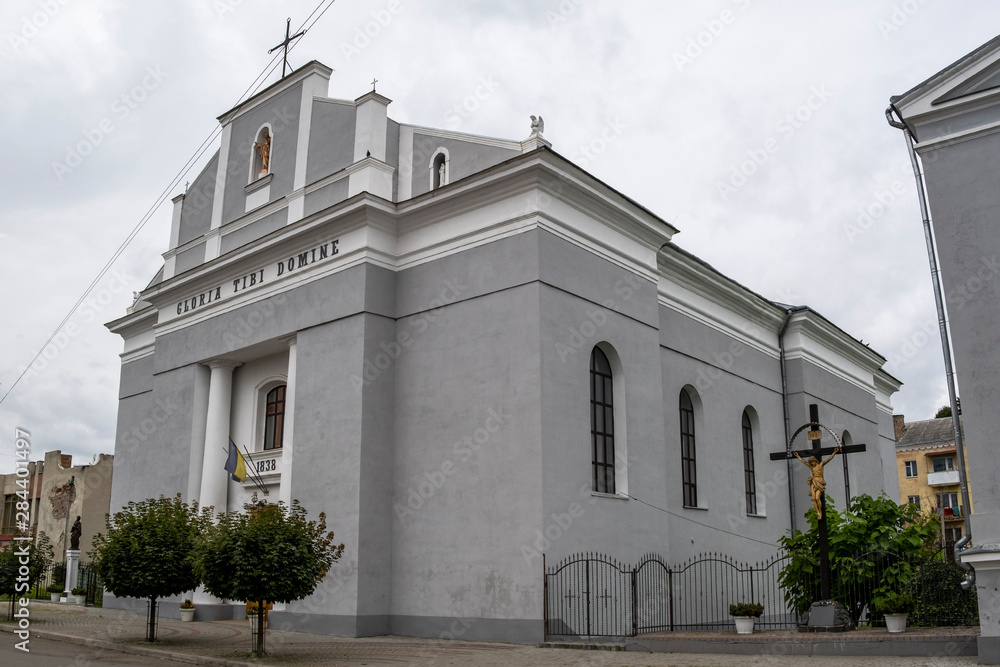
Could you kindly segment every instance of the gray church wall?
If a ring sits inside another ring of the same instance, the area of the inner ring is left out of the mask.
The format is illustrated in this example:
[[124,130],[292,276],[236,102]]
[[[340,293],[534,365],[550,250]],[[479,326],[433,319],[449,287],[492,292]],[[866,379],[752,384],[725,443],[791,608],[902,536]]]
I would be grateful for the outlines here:
[[220,253],[224,254],[286,226],[288,217],[288,208],[282,208],[256,221],[229,233],[224,233],[220,245]]
[[270,123],[272,128],[271,162],[268,169],[273,176],[270,185],[270,201],[275,201],[291,192],[296,162],[297,140],[302,90],[302,84],[298,84],[267,103],[241,116],[232,122],[231,136],[226,176],[222,225],[244,216],[246,206],[246,194],[243,188],[251,182],[251,169],[256,135],[263,124]]
[[1000,310],[997,306],[1000,296],[999,273],[1000,239],[995,227],[1000,217],[1000,200],[995,193],[1000,171],[996,156],[1000,154],[1000,135],[989,134],[922,154],[931,211],[950,323],[966,433],[970,434],[967,449],[969,484],[975,495],[974,511],[971,518],[973,535],[994,537],[1000,534],[1000,492],[995,481],[995,448],[976,441],[976,435],[1000,433],[1000,413],[997,409],[997,379],[1000,375]]
[[[731,369],[721,368],[665,347],[660,347],[663,378],[663,419],[665,432],[667,508],[681,517],[671,521],[671,561],[679,561],[709,551],[721,551],[743,560],[767,558],[777,552],[777,540],[789,526],[787,494],[787,467],[783,461],[770,461],[769,452],[781,450],[784,439],[783,411],[780,392],[734,373]],[[697,498],[697,508],[684,508],[682,480],[679,403],[681,390],[686,388],[694,403]],[[757,516],[748,515],[743,459],[742,416],[747,407],[752,408],[751,422],[753,426]],[[696,384],[699,378],[716,376],[710,384]]]
[[539,279],[555,287],[580,296],[597,305],[615,310],[650,326],[658,327],[657,285],[624,269],[547,231],[538,231]]
[[354,163],[354,150],[356,126],[356,106],[329,100],[313,100],[312,115],[309,142],[309,151],[306,174],[306,183],[311,184],[323,178],[346,168]]
[[149,356],[127,363],[123,363],[121,368],[119,392],[119,400],[138,394],[153,390],[153,358]]
[[347,199],[349,190],[349,178],[344,178],[333,183],[306,194],[304,204],[304,215],[308,216]]
[[430,190],[430,160],[439,146],[449,150],[449,183],[453,183],[465,177],[517,156],[521,152],[472,142],[421,134],[418,129],[413,135],[412,180],[412,196],[416,197]]
[[397,287],[396,317],[404,318],[433,309],[442,302],[449,303],[458,299],[472,299],[491,292],[507,289],[536,279],[538,275],[538,232],[529,231],[410,268],[400,272]]
[[[393,632],[412,632],[434,637],[450,631],[456,619],[463,619],[479,632],[493,624],[518,623],[527,619],[541,632],[542,582],[540,564],[525,561],[520,548],[535,539],[535,529],[542,529],[538,310],[538,287],[523,285],[451,303],[398,321],[397,336],[408,335],[409,344],[394,362],[396,385],[392,585]],[[457,274],[443,279],[466,280]],[[370,380],[381,383],[383,375]]]
[[[523,558],[540,568],[542,552],[551,565],[576,552],[594,550],[631,562],[649,551],[668,552],[668,515],[630,499],[593,494],[591,418],[590,361],[593,348],[600,343],[616,372],[615,387],[623,386],[625,391],[615,393],[615,471],[626,470],[627,486],[616,473],[616,492],[631,494],[657,507],[667,508],[663,435],[661,370],[657,363],[658,333],[654,327],[553,286],[540,285],[541,338],[542,420],[543,525],[523,552]],[[580,293],[603,294],[629,277],[626,270],[612,266],[596,272],[591,264],[608,262],[592,257],[592,262],[580,262],[576,279]],[[623,304],[622,310],[644,310],[641,306]],[[655,289],[641,296],[655,302]]]
[[[190,408],[194,400],[196,369],[193,365],[154,375],[153,391],[120,400],[115,457],[114,483],[112,487],[111,510],[116,511],[129,502],[181,493],[186,495],[193,412]],[[147,474],[152,465],[156,471],[155,475]]]
[[201,265],[204,261],[205,257],[205,243],[202,242],[177,254],[175,261],[175,275],[179,274]]
[[182,205],[178,245],[182,245],[203,235],[208,232],[210,228],[219,155],[217,150],[216,153],[186,191]]

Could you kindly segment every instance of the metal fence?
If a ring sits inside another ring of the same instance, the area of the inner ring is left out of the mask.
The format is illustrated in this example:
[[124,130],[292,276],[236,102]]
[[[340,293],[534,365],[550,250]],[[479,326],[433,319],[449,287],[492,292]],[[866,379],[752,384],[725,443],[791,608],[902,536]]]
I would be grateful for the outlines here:
[[[98,575],[95,568],[89,565],[81,565],[78,569],[75,585],[69,588],[86,588],[85,605],[90,606],[101,606],[103,602],[103,584]],[[49,567],[45,574],[36,581],[32,594],[34,598],[44,599],[48,598],[47,588],[50,584],[65,585],[65,566],[59,562]]]
[[[766,608],[756,625],[764,629],[795,628],[800,624],[801,615],[819,595],[818,586],[788,591],[780,585],[779,574],[792,560],[786,552],[780,552],[760,562],[742,562],[724,554],[706,553],[674,566],[656,554],[648,554],[632,567],[600,553],[575,554],[546,569],[544,587],[545,635],[622,637],[654,632],[685,630],[725,630],[735,628],[728,605],[741,602],[759,602]],[[975,592],[963,592],[959,586],[962,573],[945,559],[943,551],[931,556],[915,557],[871,551],[839,562],[833,578],[832,597],[848,606],[855,620],[874,625],[884,624],[884,619],[870,609],[872,601],[887,581],[902,586],[916,599],[917,607],[912,619],[922,625],[972,625],[978,620]]]

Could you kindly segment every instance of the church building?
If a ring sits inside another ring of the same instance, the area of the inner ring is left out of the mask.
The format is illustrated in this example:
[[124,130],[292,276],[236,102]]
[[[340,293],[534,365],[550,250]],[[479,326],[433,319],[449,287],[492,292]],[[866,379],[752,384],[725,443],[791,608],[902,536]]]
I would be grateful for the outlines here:
[[[543,637],[543,566],[584,550],[630,561],[653,551],[674,562],[710,550],[759,559],[775,554],[777,541],[811,506],[805,465],[771,458],[818,405],[821,422],[847,443],[867,444],[866,451],[838,458],[826,468],[827,491],[837,507],[860,493],[897,495],[891,396],[901,384],[882,369],[886,359],[810,308],[773,303],[720,273],[673,242],[676,227],[559,154],[544,137],[542,118],[533,119],[526,140],[500,139],[410,125],[389,118],[390,100],[373,90],[353,100],[328,97],[331,69],[314,60],[221,116],[221,146],[184,194],[177,196],[163,266],[126,314],[107,326],[124,339],[111,507],[176,492],[217,510],[238,510],[258,491],[251,481],[234,482],[224,469],[230,440],[249,451],[248,465],[267,483],[269,502],[299,500],[313,517],[322,511],[346,550],[312,596],[271,612],[276,627],[350,636],[398,635],[537,642]],[[243,618],[243,601],[199,600],[198,618]],[[105,596],[109,608],[143,603]]]

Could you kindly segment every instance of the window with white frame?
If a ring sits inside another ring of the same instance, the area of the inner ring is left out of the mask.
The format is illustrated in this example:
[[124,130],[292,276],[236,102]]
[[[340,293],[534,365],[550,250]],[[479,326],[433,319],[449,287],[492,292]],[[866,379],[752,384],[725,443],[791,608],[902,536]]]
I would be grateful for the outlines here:
[[909,460],[904,462],[905,468],[905,474],[907,478],[913,478],[917,477],[917,462],[914,460]]

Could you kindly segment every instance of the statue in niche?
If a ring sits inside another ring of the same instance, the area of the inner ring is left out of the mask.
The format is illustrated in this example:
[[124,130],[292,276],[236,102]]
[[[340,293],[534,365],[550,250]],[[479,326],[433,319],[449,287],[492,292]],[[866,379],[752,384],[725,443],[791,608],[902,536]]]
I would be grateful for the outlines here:
[[531,123],[531,134],[542,134],[544,131],[544,119],[540,116],[530,115]]
[[262,143],[255,142],[254,146],[258,152],[261,163],[261,169],[258,176],[263,176],[269,172],[269,163],[271,143],[271,137],[267,128],[265,127],[262,131],[263,139]]
[[446,164],[442,161],[439,167],[439,185],[446,185]]
[[79,550],[80,546],[79,546],[82,533],[82,528],[81,517],[78,515],[75,521],[71,528],[70,535],[70,550]]

